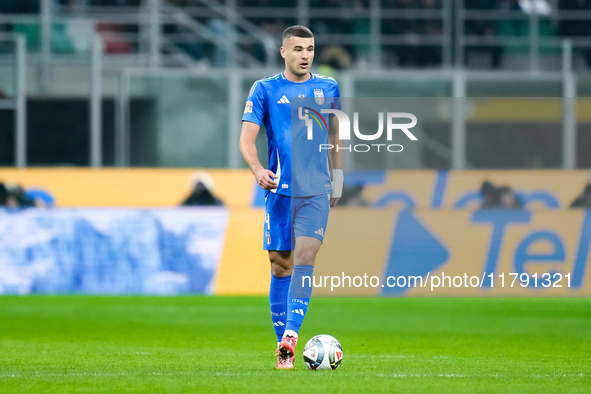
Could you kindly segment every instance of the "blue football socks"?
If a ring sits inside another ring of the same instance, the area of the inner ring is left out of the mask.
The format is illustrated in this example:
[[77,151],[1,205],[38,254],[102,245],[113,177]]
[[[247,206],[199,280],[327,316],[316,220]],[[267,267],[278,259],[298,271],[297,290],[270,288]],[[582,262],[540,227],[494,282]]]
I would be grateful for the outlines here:
[[291,275],[284,277],[275,277],[272,273],[271,278],[270,292],[269,294],[270,306],[272,317],[273,326],[276,333],[278,342],[281,341],[287,322],[287,306],[288,294],[291,281]]
[[302,324],[303,320],[308,308],[312,292],[312,284],[314,267],[306,265],[294,265],[289,294],[287,298],[287,324],[284,331],[291,330],[297,334]]

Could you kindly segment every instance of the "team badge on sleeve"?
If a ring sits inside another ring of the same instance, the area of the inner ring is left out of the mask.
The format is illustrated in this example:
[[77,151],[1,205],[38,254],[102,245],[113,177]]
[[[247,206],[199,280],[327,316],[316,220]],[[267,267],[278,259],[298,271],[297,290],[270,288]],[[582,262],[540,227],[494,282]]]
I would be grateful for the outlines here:
[[244,113],[252,113],[253,106],[253,102],[249,100],[246,103],[244,111]]
[[322,89],[314,89],[314,94],[315,100],[318,105],[320,105],[324,104],[324,94]]

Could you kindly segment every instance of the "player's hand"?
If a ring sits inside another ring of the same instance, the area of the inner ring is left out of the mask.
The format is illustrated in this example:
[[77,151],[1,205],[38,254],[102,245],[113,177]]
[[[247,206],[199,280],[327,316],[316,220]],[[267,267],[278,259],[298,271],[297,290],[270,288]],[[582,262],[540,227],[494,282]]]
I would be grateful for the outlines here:
[[330,198],[330,206],[331,208],[336,206],[338,203],[340,199],[340,197],[336,198]]
[[261,169],[255,173],[256,182],[259,186],[265,190],[277,189],[277,183],[274,179],[278,178],[272,171],[265,169]]

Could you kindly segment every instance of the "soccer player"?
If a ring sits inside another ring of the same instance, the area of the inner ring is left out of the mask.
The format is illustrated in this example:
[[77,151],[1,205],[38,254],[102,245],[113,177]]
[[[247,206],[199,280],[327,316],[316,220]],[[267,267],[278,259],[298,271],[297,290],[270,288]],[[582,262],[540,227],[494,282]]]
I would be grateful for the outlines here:
[[[314,57],[314,35],[307,27],[296,25],[286,29],[283,34],[280,52],[285,61],[285,70],[276,75],[256,81],[251,88],[244,111],[240,142],[240,151],[254,175],[259,186],[267,191],[265,201],[264,249],[268,250],[271,266],[270,305],[273,325],[278,339],[277,353],[277,369],[293,369],[294,354],[300,327],[308,308],[312,291],[311,281],[303,281],[304,277],[312,278],[316,255],[322,243],[325,232],[330,208],[336,205],[342,193],[343,181],[343,164],[342,151],[328,150],[318,152],[318,148],[309,152],[297,152],[301,163],[305,163],[305,168],[290,168],[292,161],[292,117],[291,100],[295,98],[310,97],[325,108],[340,109],[338,85],[334,79],[310,72]],[[269,169],[265,169],[259,161],[255,144],[256,138],[263,123],[268,137]],[[329,121],[328,133],[317,133],[322,143],[338,146],[338,119],[324,115]]]

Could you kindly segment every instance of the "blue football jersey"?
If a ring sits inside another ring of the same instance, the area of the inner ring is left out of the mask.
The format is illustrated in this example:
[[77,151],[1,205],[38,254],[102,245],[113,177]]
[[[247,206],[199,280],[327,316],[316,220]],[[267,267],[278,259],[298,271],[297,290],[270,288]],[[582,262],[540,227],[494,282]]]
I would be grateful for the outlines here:
[[[269,169],[277,175],[278,188],[271,191],[286,196],[303,197],[331,193],[329,164],[327,151],[318,151],[319,144],[328,142],[328,130],[329,114],[320,114],[322,108],[341,109],[339,100],[340,94],[338,85],[333,78],[312,73],[310,78],[305,82],[298,83],[290,81],[282,73],[256,81],[250,90],[242,119],[265,127],[268,140]],[[303,103],[312,101],[315,110],[308,109],[315,120],[314,125],[319,130],[314,132],[314,144],[308,144],[306,148],[297,147],[296,167],[292,168],[293,159],[292,152],[292,141],[300,141],[299,138],[305,138],[304,121],[297,120],[298,108],[292,108],[293,99],[301,98]],[[292,123],[298,127],[292,131]]]

